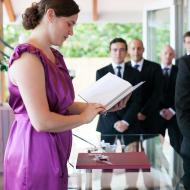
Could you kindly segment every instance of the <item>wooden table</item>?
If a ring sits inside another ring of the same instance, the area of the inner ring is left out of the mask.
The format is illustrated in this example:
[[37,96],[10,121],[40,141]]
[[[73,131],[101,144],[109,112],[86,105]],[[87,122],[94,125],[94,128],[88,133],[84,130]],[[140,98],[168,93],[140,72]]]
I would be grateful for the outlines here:
[[[146,171],[150,171],[150,163],[145,153],[143,152],[127,152],[125,153],[80,153],[78,154],[78,158],[76,166],[77,169],[125,169],[128,171],[135,172],[141,170]],[[108,161],[104,161],[98,160],[95,159],[97,155],[103,155],[107,157],[108,159]]]

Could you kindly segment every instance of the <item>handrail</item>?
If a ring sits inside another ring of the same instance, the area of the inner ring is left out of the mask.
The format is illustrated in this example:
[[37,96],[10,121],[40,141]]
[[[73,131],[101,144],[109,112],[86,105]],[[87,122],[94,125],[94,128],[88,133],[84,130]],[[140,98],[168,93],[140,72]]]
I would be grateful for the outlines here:
[[6,46],[7,47],[8,47],[13,50],[14,48],[1,38],[0,37],[0,42]]
[[75,134],[71,134],[74,136],[87,143],[91,145],[95,148],[97,148],[97,146],[90,142]]
[[4,57],[2,58],[6,57],[8,59],[11,57],[5,53],[4,52],[0,50],[0,55],[1,53]]

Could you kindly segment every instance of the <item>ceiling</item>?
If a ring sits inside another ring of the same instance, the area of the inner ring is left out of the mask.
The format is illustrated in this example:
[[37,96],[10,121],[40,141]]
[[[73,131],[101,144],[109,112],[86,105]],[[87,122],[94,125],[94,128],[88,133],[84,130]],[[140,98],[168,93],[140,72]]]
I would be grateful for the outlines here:
[[[159,1],[157,0],[75,0],[79,5],[81,11],[79,15],[79,19],[78,22],[94,22],[92,21],[101,22],[123,22],[127,23],[132,22],[142,22],[142,18],[143,12],[144,7],[153,3],[154,2]],[[20,20],[22,14],[25,9],[26,8],[31,5],[32,2],[37,2],[37,0],[4,0],[4,2],[9,2],[12,6],[13,13],[15,16],[16,20]],[[6,21],[10,20],[10,11],[11,13],[10,6],[8,9],[4,4],[4,20]],[[19,1],[19,6],[18,4]]]

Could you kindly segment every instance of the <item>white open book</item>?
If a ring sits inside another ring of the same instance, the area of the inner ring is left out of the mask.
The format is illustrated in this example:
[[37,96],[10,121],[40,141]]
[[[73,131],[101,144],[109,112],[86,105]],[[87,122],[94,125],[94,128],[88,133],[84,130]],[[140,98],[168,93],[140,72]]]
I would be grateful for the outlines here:
[[95,82],[94,84],[80,92],[79,95],[83,100],[89,103],[99,103],[105,106],[106,108],[106,110],[109,110],[111,108],[121,100],[131,93],[133,91],[144,83],[143,81],[134,86],[133,86],[127,81],[111,73],[107,73],[107,74]]

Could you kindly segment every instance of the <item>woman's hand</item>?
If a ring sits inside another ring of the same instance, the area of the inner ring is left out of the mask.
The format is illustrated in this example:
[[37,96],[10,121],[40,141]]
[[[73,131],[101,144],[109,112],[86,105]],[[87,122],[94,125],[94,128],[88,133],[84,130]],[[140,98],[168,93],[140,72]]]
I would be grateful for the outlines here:
[[103,105],[96,103],[88,103],[86,108],[80,115],[83,117],[84,123],[88,123],[92,121],[96,116],[98,114],[101,112],[105,112],[105,107]]
[[110,109],[109,108],[108,112],[112,112],[120,110],[126,107],[126,105],[130,98],[132,93],[130,94],[124,98],[118,103]]

